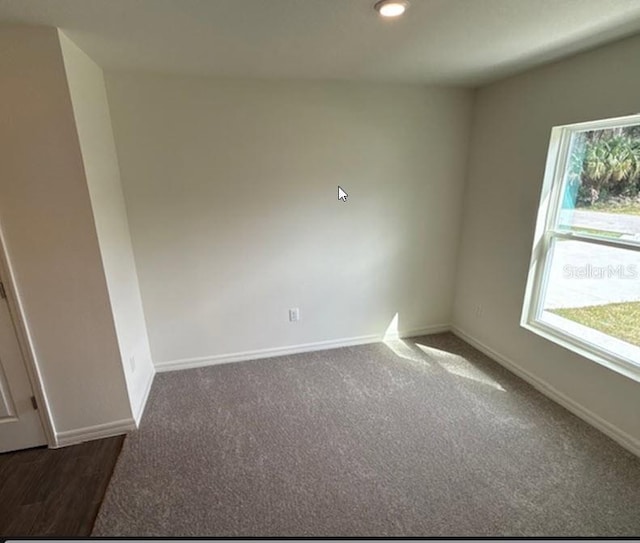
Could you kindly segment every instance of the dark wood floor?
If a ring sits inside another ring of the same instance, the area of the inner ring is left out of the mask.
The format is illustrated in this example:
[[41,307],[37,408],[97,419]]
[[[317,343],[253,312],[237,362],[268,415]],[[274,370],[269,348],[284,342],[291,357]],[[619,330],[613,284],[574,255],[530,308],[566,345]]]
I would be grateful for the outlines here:
[[118,436],[59,449],[40,448],[0,454],[0,536],[89,536],[125,437]]

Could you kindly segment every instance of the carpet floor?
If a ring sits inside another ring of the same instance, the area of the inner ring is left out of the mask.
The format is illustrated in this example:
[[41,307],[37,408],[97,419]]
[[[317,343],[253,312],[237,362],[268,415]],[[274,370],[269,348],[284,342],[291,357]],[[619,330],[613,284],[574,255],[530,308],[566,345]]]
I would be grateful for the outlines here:
[[161,374],[156,378],[140,429],[126,439],[93,531],[93,536],[638,536],[640,532],[640,460],[494,362],[450,333],[417,338]]

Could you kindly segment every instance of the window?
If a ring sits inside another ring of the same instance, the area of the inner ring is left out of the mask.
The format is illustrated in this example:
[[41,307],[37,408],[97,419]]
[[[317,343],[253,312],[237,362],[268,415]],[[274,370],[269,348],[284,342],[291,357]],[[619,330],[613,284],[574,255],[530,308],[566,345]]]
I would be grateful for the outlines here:
[[556,127],[552,131],[537,222],[522,319],[523,327],[627,376],[640,380],[640,114],[628,117]]

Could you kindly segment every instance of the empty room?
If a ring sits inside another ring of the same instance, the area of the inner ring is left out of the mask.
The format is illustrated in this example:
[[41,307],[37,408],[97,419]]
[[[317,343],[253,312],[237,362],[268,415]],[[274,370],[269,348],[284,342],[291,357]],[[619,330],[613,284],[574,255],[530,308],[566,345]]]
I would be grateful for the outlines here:
[[619,537],[640,535],[640,1],[621,0],[0,0],[0,537]]

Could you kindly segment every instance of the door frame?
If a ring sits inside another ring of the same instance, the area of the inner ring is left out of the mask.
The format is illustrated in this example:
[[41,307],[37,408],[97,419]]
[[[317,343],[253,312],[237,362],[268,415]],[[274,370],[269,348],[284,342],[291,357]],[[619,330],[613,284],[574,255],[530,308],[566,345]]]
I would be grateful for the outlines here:
[[41,373],[38,366],[32,339],[27,325],[27,321],[16,284],[13,270],[6,249],[6,243],[3,229],[0,222],[0,278],[5,290],[7,304],[16,335],[22,359],[26,369],[30,384],[38,406],[37,412],[41,422],[47,443],[49,448],[56,448],[58,444],[50,407],[42,381]]

